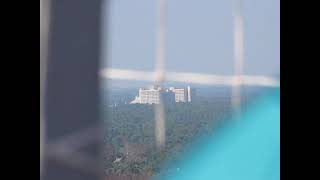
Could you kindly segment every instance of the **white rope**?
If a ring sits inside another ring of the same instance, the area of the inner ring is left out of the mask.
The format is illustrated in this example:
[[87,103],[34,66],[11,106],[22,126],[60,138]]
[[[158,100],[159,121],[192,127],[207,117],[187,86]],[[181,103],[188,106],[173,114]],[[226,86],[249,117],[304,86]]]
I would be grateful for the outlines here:
[[236,113],[240,112],[241,102],[241,88],[242,82],[241,84],[242,79],[237,77],[239,77],[243,74],[244,54],[244,32],[243,27],[244,29],[243,23],[244,23],[242,11],[242,0],[234,0],[235,5],[234,10],[234,71],[236,78],[236,79],[233,84],[232,93],[232,105]]
[[[158,0],[158,14],[158,28],[156,52],[155,73],[153,77],[156,85],[161,86],[163,82],[165,79],[165,19],[166,7],[165,9],[166,4],[165,0]],[[156,144],[158,148],[162,148],[165,143],[165,115],[163,102],[160,93],[160,103],[156,106],[155,107],[155,134]]]

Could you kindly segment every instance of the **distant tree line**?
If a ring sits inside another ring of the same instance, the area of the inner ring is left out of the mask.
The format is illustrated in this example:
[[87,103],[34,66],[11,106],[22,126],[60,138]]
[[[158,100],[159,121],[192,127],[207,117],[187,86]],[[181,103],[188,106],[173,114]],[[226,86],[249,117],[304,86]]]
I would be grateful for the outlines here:
[[165,148],[159,151],[155,148],[155,135],[154,109],[153,105],[135,104],[124,104],[114,107],[103,107],[102,116],[104,118],[106,127],[105,141],[106,145],[105,162],[106,175],[130,175],[153,174],[168,171],[162,167],[163,163],[170,161],[174,161],[179,160],[179,156],[186,150],[188,145],[196,138],[213,132],[230,114],[230,101],[221,101],[218,102],[201,100],[189,103],[178,103],[165,106],[166,120],[166,143]]

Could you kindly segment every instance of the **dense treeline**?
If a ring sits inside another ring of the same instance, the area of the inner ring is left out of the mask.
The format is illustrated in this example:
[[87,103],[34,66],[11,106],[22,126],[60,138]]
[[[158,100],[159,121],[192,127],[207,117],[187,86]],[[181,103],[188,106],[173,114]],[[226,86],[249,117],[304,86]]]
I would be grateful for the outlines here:
[[[102,117],[105,121],[106,127],[105,141],[106,145],[105,150],[105,168],[108,179],[117,179],[121,180],[132,179],[147,179],[152,175],[173,172],[174,170],[165,168],[163,163],[179,161],[180,155],[185,151],[189,149],[188,146],[199,136],[211,133],[230,115],[230,100],[231,88],[197,88],[197,95],[202,95],[197,97],[190,103],[180,103],[167,105],[165,109],[166,119],[166,146],[160,151],[155,148],[154,105],[128,104],[136,94],[136,89],[118,89],[110,91],[102,90]],[[262,89],[243,87],[242,96],[242,104],[244,105],[251,101],[252,98],[269,89]]]
[[165,107],[166,121],[166,143],[165,148],[159,151],[155,148],[155,138],[154,105],[132,104],[125,104],[113,107],[104,108],[104,116],[106,123],[106,131],[105,140],[107,153],[105,162],[106,168],[106,173],[110,175],[119,174],[126,175],[130,175],[152,174],[167,171],[162,168],[162,163],[171,160],[178,160],[181,153],[186,150],[188,145],[198,136],[212,132],[215,128],[229,114],[230,106],[228,101],[213,102],[205,101],[197,101],[199,102],[170,104]]

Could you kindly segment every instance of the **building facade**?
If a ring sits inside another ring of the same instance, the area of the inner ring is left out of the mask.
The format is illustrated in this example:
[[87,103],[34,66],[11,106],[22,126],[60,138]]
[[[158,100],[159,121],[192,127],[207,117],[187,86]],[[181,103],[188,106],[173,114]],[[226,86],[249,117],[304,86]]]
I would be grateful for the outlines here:
[[160,100],[160,89],[141,89],[140,87],[139,92],[140,103],[145,104],[159,104]]
[[153,87],[148,89],[144,88],[140,88],[139,90],[139,94],[135,98],[130,104],[159,104],[160,102],[161,96],[165,103],[184,102],[191,102],[192,99],[194,95],[189,85],[187,88],[177,88],[171,87],[168,89],[163,89],[160,87]]
[[169,90],[173,92],[174,92],[175,96],[175,102],[191,102],[189,101],[188,100],[188,92],[186,88],[178,88],[170,87]]

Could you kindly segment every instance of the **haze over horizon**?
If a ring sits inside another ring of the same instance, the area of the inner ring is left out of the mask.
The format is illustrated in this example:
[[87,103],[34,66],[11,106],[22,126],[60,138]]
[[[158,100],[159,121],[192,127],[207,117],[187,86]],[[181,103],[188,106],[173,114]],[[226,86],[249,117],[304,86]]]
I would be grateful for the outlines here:
[[[234,49],[233,44],[233,7],[232,0],[221,0],[217,1],[207,0],[175,0],[173,1],[167,1],[166,38],[166,70],[171,71],[200,73],[229,75],[233,74]],[[109,21],[105,26],[104,31],[109,32],[108,37],[104,37],[104,46],[102,52],[102,66],[106,67],[128,69],[154,71],[156,36],[156,1],[144,0],[115,0],[110,3],[108,17],[105,13],[105,22]],[[253,0],[244,0],[244,14],[245,46],[244,73],[248,75],[266,75],[278,76],[280,73],[280,2],[277,0],[257,1]],[[149,82],[123,81],[116,81],[112,80],[111,86],[123,87],[150,84]]]

